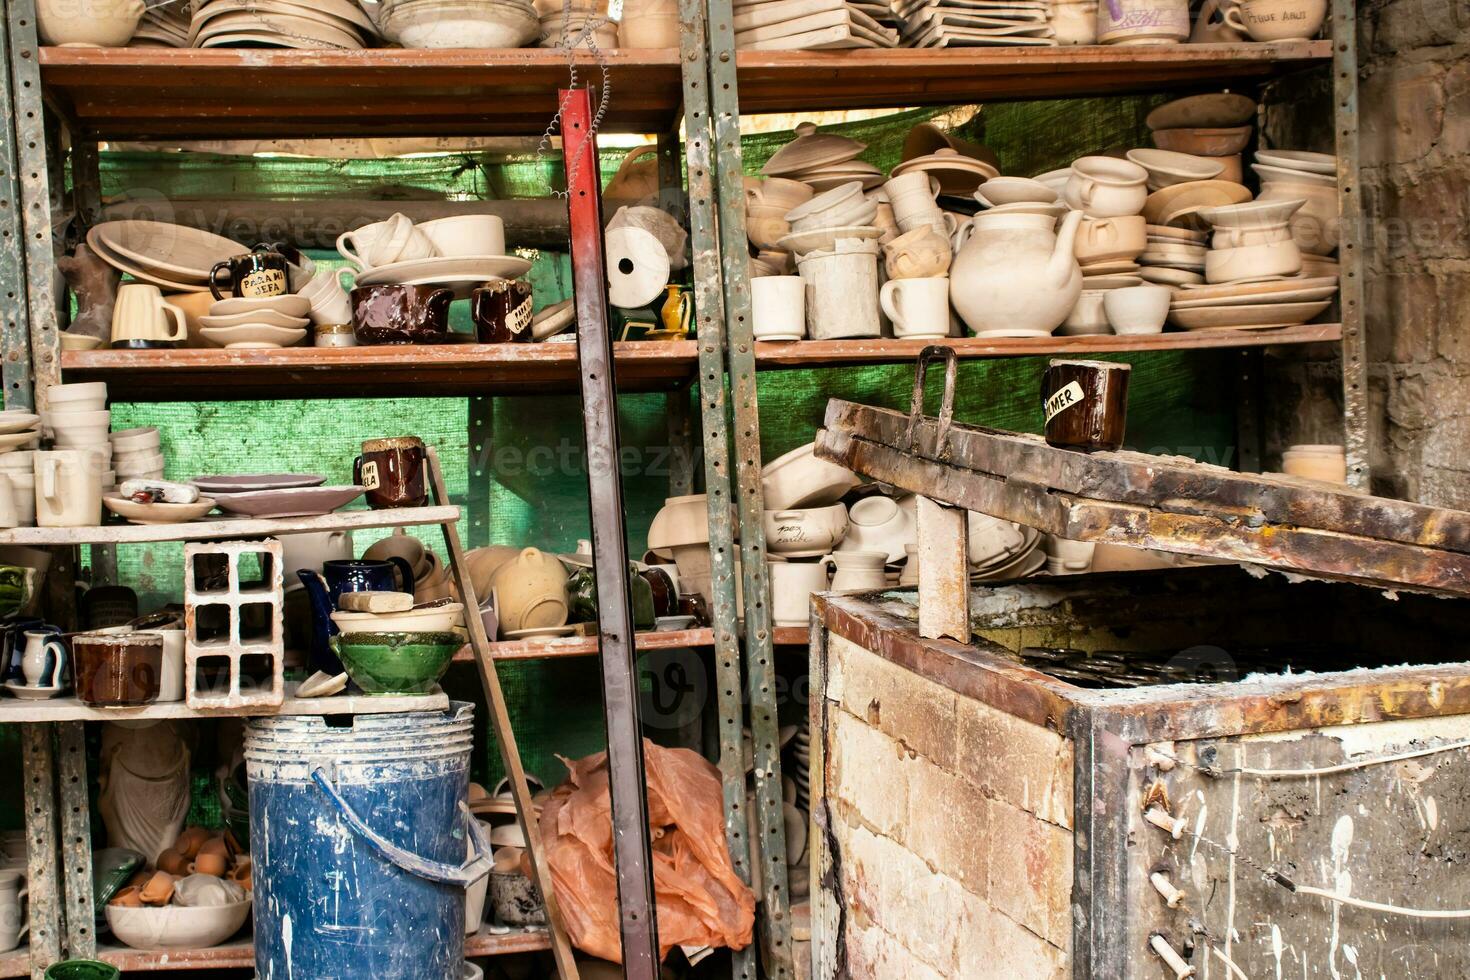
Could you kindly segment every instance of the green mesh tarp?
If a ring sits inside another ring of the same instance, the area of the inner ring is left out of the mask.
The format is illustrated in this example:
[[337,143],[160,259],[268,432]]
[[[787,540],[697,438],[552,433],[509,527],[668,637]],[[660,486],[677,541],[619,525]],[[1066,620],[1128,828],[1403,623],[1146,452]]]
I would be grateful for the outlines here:
[[[413,432],[438,447],[454,502],[466,504],[470,489],[469,399],[439,397],[426,389],[413,398],[115,405],[115,426],[159,425],[171,478],[232,471],[311,471],[345,483],[362,439]],[[561,182],[558,164],[527,154],[472,153],[390,160],[323,160],[168,153],[106,153],[102,160],[104,192],[111,196],[148,189],[164,197],[303,198],[311,196],[466,199],[541,195]],[[475,449],[488,460],[489,534],[467,535],[468,543],[528,544],[556,551],[571,550],[589,531],[580,410],[576,396],[530,396],[492,399],[490,440]],[[1235,427],[1228,354],[1161,353],[1134,357],[1128,442],[1139,449],[1182,454],[1229,465]],[[999,105],[971,112],[958,131],[995,149],[1006,173],[1033,174],[1068,164],[1074,157],[1116,146],[1143,145],[1142,117],[1153,102],[1138,98]],[[502,666],[501,672],[527,768],[554,782],[564,774],[553,755],[578,756],[603,747],[597,662],[589,658],[562,662],[528,662]],[[768,373],[760,378],[762,445],[766,459],[810,440],[830,396],[906,409],[913,369],[899,365]],[[665,395],[628,395],[619,399],[630,552],[641,553],[649,524],[666,494],[668,471]],[[1041,422],[1038,393],[1041,358],[967,362],[961,367],[956,416],[962,420],[1036,432]],[[179,595],[178,546],[119,549],[121,579],[143,593],[145,606]],[[913,124],[935,115],[924,109],[836,127],[868,143],[864,158],[886,169],[898,161],[904,135]],[[565,255],[541,252],[532,275],[538,308],[566,297],[570,285]],[[746,170],[752,173],[790,136],[784,133],[753,135],[744,140]],[[482,704],[474,671],[460,665],[447,679],[451,694]],[[477,750],[476,778],[493,782],[502,773],[495,747],[482,741]],[[603,178],[615,172],[624,151],[603,151]],[[378,537],[363,531],[354,542],[360,551]],[[442,552],[435,529],[420,534]],[[464,310],[455,310],[455,323],[467,330]]]

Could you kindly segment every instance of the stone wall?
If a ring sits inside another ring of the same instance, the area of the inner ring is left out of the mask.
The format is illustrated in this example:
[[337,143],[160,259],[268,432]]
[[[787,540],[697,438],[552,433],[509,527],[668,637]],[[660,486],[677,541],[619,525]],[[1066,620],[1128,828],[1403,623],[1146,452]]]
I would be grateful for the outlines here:
[[846,961],[839,975],[856,980],[935,980],[959,976],[969,980],[1046,980],[1070,975],[1072,859],[1072,746],[1062,736],[966,698],[836,636],[829,636],[827,652],[823,743],[826,776],[813,789],[825,787],[827,846],[836,875],[815,897],[814,920],[844,923],[837,939]]
[[[1470,0],[1359,0],[1360,113],[1363,203],[1367,222],[1366,316],[1375,491],[1437,505],[1470,508],[1470,360]],[[1340,441],[1340,396],[1337,359],[1326,351],[1302,357],[1286,351],[1272,361],[1269,382],[1275,411],[1267,414],[1268,451],[1291,442]],[[1275,86],[1276,107],[1268,113],[1266,136],[1275,145],[1331,151],[1332,106],[1325,71],[1306,87],[1297,82]]]

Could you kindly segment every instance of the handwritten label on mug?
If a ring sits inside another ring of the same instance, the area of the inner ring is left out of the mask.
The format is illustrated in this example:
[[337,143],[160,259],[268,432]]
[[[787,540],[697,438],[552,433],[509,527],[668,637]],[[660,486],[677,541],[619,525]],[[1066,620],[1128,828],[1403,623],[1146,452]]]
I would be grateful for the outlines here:
[[514,335],[519,335],[532,324],[533,316],[533,307],[532,298],[528,295],[519,305],[507,312],[506,319],[507,328]]
[[1048,423],[1061,412],[1082,402],[1084,397],[1083,389],[1078,382],[1073,381],[1049,397],[1045,403],[1045,419]]
[[261,269],[246,275],[241,281],[239,288],[240,295],[248,297],[266,297],[284,295],[287,291],[286,273],[275,269]]
[[361,468],[361,485],[368,491],[379,489],[381,485],[378,464],[372,461],[363,461]]

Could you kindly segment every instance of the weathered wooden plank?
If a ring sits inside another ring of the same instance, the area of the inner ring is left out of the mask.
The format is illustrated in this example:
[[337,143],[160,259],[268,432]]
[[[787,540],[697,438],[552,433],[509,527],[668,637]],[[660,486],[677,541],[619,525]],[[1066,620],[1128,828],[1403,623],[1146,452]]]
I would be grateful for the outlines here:
[[447,710],[450,702],[442,690],[426,695],[338,695],[315,698],[295,698],[294,691],[299,684],[292,682],[287,684],[287,697],[279,707],[246,706],[215,709],[189,708],[184,701],[158,703],[128,707],[95,707],[84,704],[73,696],[43,700],[0,699],[0,724],[17,723],[97,721],[125,721],[214,718],[236,716],[291,715],[345,715]]
[[[1280,476],[1240,473],[1178,457],[1165,457],[1127,451],[1088,454],[1051,448],[1038,436],[957,424],[950,430],[947,459],[963,472],[1001,476],[1015,484],[1028,484],[1085,498],[1155,508],[1168,513],[1201,515],[1245,525],[1288,525],[1339,531],[1353,536],[1470,553],[1470,514],[1369,495],[1352,488]],[[891,448],[903,447],[910,416],[892,410],[868,407],[835,399],[829,402],[826,419],[832,447],[837,451],[848,436]],[[924,418],[918,428],[914,453],[919,459],[936,457],[936,421]]]
[[86,544],[113,544],[173,541],[203,541],[275,536],[284,534],[320,531],[419,526],[455,523],[461,518],[458,506],[345,511],[314,517],[270,519],[256,518],[203,520],[169,525],[146,525],[120,524],[92,527],[38,527],[16,528],[0,531],[0,543],[36,546],[72,546]]

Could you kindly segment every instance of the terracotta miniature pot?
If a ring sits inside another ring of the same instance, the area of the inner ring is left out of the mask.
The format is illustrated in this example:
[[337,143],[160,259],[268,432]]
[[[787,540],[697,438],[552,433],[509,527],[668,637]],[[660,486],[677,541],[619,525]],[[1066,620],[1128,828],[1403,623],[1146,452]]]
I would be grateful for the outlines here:
[[171,848],[161,852],[158,856],[156,863],[159,870],[177,876],[186,875],[190,860],[176,850]]
[[206,829],[195,826],[186,829],[178,838],[173,849],[189,860],[196,857],[203,845],[209,840],[211,835]]
[[175,883],[178,879],[173,875],[164,871],[157,871],[140,891],[139,896],[144,904],[155,905],[167,905],[173,895]]
[[120,890],[114,895],[108,904],[126,907],[138,908],[144,905],[141,895],[141,889],[135,885],[129,885]]
[[228,859],[224,856],[218,854],[201,852],[189,869],[191,874],[204,874],[216,877],[223,877],[228,869]]

